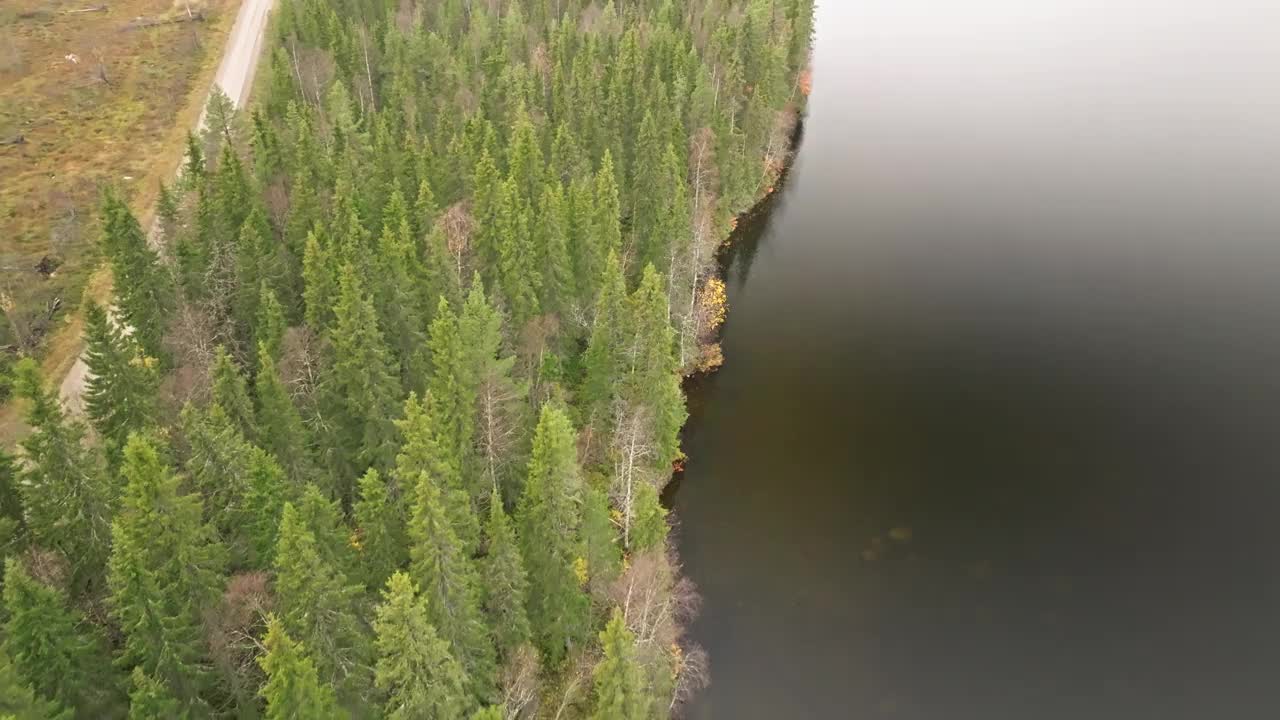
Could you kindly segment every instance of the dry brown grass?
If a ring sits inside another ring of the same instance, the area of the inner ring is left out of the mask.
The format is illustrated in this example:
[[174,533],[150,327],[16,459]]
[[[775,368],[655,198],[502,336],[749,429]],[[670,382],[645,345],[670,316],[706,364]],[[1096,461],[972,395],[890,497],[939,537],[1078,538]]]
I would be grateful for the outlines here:
[[[143,221],[149,218],[159,182],[171,176],[181,159],[185,134],[197,119],[240,0],[193,0],[192,8],[204,10],[205,22],[185,22],[140,29],[131,27],[134,18],[186,14],[183,0],[4,0],[0,5],[0,143],[22,136],[24,143],[0,145],[0,290],[12,298],[20,328],[0,317],[0,344],[8,351],[39,355],[50,380],[60,380],[81,350],[79,309],[84,294],[102,301],[110,296],[110,274],[102,271],[94,246],[97,230],[94,210],[101,187],[110,183],[123,191]],[[14,407],[0,408],[0,444],[11,444],[21,433]],[[41,320],[54,298],[62,300],[61,310],[47,323]],[[47,256],[58,264],[52,275],[35,268]],[[104,4],[108,11],[64,14],[68,10]]]

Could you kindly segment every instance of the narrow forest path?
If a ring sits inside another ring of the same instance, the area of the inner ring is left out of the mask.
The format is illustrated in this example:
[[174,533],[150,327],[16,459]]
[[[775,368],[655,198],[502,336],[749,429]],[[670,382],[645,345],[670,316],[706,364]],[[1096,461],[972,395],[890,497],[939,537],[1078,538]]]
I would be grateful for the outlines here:
[[[239,107],[248,99],[264,41],[268,15],[275,0],[243,0],[232,28],[213,82]],[[60,396],[63,403],[70,412],[78,415],[83,409],[83,395],[88,375],[88,366],[82,356],[75,363],[64,378],[60,386]],[[205,115],[202,111],[196,126],[197,132],[205,126]]]

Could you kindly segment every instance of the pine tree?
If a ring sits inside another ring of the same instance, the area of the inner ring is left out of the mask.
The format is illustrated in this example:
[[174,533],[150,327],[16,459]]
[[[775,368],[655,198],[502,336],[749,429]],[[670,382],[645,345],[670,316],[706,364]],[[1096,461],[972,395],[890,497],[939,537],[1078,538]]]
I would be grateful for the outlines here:
[[129,694],[129,707],[128,720],[187,720],[188,714],[164,684],[148,675],[139,667],[135,667],[131,675],[132,689]]
[[504,511],[501,497],[496,491],[491,495],[489,521],[486,528],[487,552],[483,565],[483,602],[494,639],[501,654],[505,657],[530,639],[530,628],[526,610],[528,582],[512,522]]
[[[362,592],[361,586],[349,583],[345,575],[323,557],[315,535],[292,504],[287,502],[283,508],[275,559],[276,593],[281,625],[308,647],[316,672],[326,685],[342,689],[344,695],[358,696],[368,685],[368,644],[358,611],[358,605]],[[281,704],[280,711],[289,709]]]
[[431,622],[450,644],[453,654],[461,664],[467,676],[469,690],[478,699],[488,698],[495,683],[496,666],[494,648],[482,617],[477,572],[454,532],[443,508],[440,489],[428,474],[422,473],[415,492],[415,505],[409,526],[411,573],[420,582]]
[[20,488],[26,513],[26,524],[32,539],[38,545],[61,552],[71,564],[73,592],[85,589],[101,578],[110,547],[110,524],[117,501],[100,456],[83,444],[85,428],[79,421],[67,418],[55,391],[45,387],[33,360],[27,359],[15,366],[15,391],[29,403],[25,419],[32,432],[21,442],[27,465],[20,474]]
[[517,510],[520,544],[529,577],[528,615],[537,645],[552,663],[560,662],[571,645],[584,639],[587,631],[589,603],[575,569],[583,555],[577,507],[581,487],[573,428],[563,410],[548,404],[543,407],[535,435],[527,482]]
[[101,211],[103,232],[102,247],[111,263],[117,297],[117,307],[121,322],[129,327],[146,356],[162,359],[166,357],[162,344],[168,321],[168,313],[172,305],[172,288],[155,252],[149,247],[145,234],[124,201],[109,191],[104,197]]
[[364,572],[365,585],[371,590],[381,587],[392,573],[406,564],[408,559],[406,531],[406,519],[401,498],[393,498],[388,484],[375,469],[371,469],[358,481],[359,499],[352,509],[360,537],[360,566]]
[[98,638],[94,634],[94,628],[68,607],[63,593],[34,579],[19,560],[10,557],[5,564],[3,600],[7,616],[4,626],[3,649],[13,661],[20,674],[39,694],[86,715],[95,715],[106,711],[111,700],[107,678],[102,677]]
[[374,625],[378,658],[375,673],[375,685],[388,696],[383,706],[385,716],[391,720],[449,720],[462,717],[474,704],[467,691],[467,681],[462,668],[450,652],[450,642],[440,638],[431,622],[427,597],[417,595],[417,588],[406,573],[397,572],[388,580],[383,602],[377,609]]
[[180,479],[165,466],[150,440],[134,435],[125,449],[122,473],[126,481],[120,513],[112,529],[113,548],[109,571],[112,612],[125,634],[124,652],[119,661],[125,667],[136,665],[155,678],[163,680],[184,707],[191,708],[203,704],[199,697],[209,684],[202,637],[201,614],[219,595],[226,553],[203,522],[200,498],[179,493]]
[[304,643],[293,641],[286,630],[286,623],[273,615],[268,621],[268,630],[263,642],[267,652],[257,660],[268,677],[260,693],[266,703],[265,720],[340,720],[348,716],[338,706],[333,689],[320,679],[316,666],[308,655]]
[[591,716],[593,720],[640,720],[649,717],[651,699],[648,695],[643,670],[637,661],[634,636],[626,627],[621,612],[615,608],[610,622],[600,634],[600,639],[604,652],[604,657],[594,670],[595,710]]
[[155,399],[158,380],[149,360],[142,355],[133,339],[116,328],[102,307],[91,301],[86,308],[85,351],[84,358],[89,371],[85,384],[84,400],[86,412],[103,443],[109,462],[113,467],[118,464],[120,455],[129,434],[143,429],[153,421],[155,413]]

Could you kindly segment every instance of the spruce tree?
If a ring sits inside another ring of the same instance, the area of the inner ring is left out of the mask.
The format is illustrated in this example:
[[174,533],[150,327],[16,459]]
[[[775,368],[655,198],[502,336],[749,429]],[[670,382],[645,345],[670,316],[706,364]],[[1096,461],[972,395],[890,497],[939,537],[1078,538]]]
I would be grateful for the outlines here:
[[594,682],[595,708],[591,716],[592,720],[641,720],[649,717],[652,699],[648,696],[643,670],[636,658],[635,641],[633,634],[627,629],[621,612],[615,608],[611,620],[599,636],[605,655],[593,672]]
[[168,321],[168,313],[173,306],[171,286],[156,254],[149,246],[144,232],[124,201],[112,191],[104,195],[101,212],[102,218],[102,249],[111,262],[118,310],[121,322],[132,330],[132,335],[142,348],[146,356],[162,359],[166,357],[162,344]]
[[[394,424],[401,400],[399,375],[379,328],[375,308],[351,265],[346,265],[341,273],[341,291],[335,311],[335,324],[329,338],[333,348],[334,362],[327,379],[328,395],[336,406],[339,421],[335,438],[346,462],[342,468],[344,475],[362,474],[367,467],[390,468],[394,460],[396,448],[396,433]],[[350,498],[345,489],[342,497]]]
[[132,688],[129,694],[129,705],[128,720],[186,720],[189,716],[180,703],[163,683],[150,676],[140,667],[135,667],[131,676]]
[[582,534],[586,549],[587,564],[593,590],[604,588],[617,577],[621,569],[621,552],[606,493],[591,485],[587,485],[584,492],[582,519]]
[[542,190],[535,236],[537,257],[542,281],[540,296],[540,305],[545,312],[562,312],[572,306],[577,292],[572,261],[570,256],[569,237],[570,232],[568,210],[562,187],[557,183],[548,183]]
[[687,416],[682,392],[680,388],[674,342],[674,331],[671,327],[667,310],[667,296],[662,279],[652,266],[646,266],[640,285],[630,299],[631,322],[628,343],[628,379],[623,388],[626,397],[631,403],[649,408],[652,422],[652,439],[654,443],[653,464],[655,469],[666,472],[679,453],[679,431]]
[[415,505],[409,526],[411,575],[420,582],[430,621],[450,644],[453,654],[461,664],[467,676],[469,691],[478,699],[489,698],[495,684],[496,664],[494,648],[482,615],[479,580],[475,567],[455,534],[443,508],[440,489],[428,474],[422,473],[415,492]]
[[86,308],[85,349],[84,359],[89,372],[85,381],[84,402],[86,413],[102,441],[109,463],[113,468],[117,465],[129,434],[142,430],[154,421],[158,378],[152,367],[154,360],[143,356],[135,341],[116,327],[104,309],[91,301]]
[[213,402],[219,406],[245,439],[252,441],[258,437],[258,431],[254,408],[245,378],[236,363],[221,345],[215,349],[214,363],[211,372],[212,387],[211,392]]
[[663,548],[667,536],[668,528],[666,519],[667,511],[662,507],[657,489],[652,483],[642,482],[637,484],[630,538],[630,549],[633,553]]
[[19,560],[10,557],[5,563],[3,599],[7,618],[4,624],[3,649],[13,661],[21,676],[36,692],[86,716],[100,714],[109,710],[110,684],[103,676],[99,641],[94,628],[67,606],[67,599],[62,592],[33,578]]
[[115,493],[100,456],[84,444],[85,427],[78,421],[66,417],[56,391],[45,387],[34,360],[26,359],[16,365],[15,390],[28,404],[25,420],[32,431],[21,443],[26,461],[19,484],[26,513],[26,524],[32,539],[38,545],[61,552],[71,564],[73,592],[86,589],[101,578],[110,547],[110,524],[116,505]]
[[279,462],[294,485],[300,485],[309,480],[320,480],[311,455],[310,438],[301,416],[280,376],[274,359],[265,345],[259,345],[258,370],[254,386],[257,402],[256,416],[260,425],[264,430],[262,434],[262,444]]
[[509,657],[514,650],[528,641],[531,633],[526,608],[528,593],[528,580],[512,523],[503,508],[501,496],[495,490],[490,499],[490,515],[486,528],[487,554],[483,562],[483,603],[497,648],[504,657]]
[[584,639],[587,631],[589,603],[575,569],[583,555],[577,508],[581,487],[573,427],[562,409],[544,404],[534,438],[527,482],[517,510],[517,519],[521,549],[529,577],[528,614],[536,644],[552,663],[560,662],[570,646]]
[[150,440],[134,435],[125,449],[122,473],[126,482],[120,513],[112,528],[113,550],[109,568],[112,614],[125,632],[124,653],[120,660],[124,667],[139,666],[151,676],[162,679],[185,708],[201,706],[200,695],[210,686],[203,643],[202,614],[220,594],[226,551],[216,542],[212,529],[203,523],[200,498],[179,493],[180,479],[167,468]]
[[450,643],[439,636],[431,621],[427,597],[418,595],[416,586],[404,572],[396,572],[389,580],[374,621],[378,658],[375,670],[375,686],[387,696],[382,711],[389,720],[449,720],[462,717],[475,703],[469,695],[464,671],[450,651]]
[[264,351],[273,361],[279,361],[283,349],[283,343],[287,325],[284,308],[278,299],[277,295],[266,282],[260,283],[257,311],[254,327],[254,337],[260,353]]
[[19,720],[73,720],[75,710],[68,708],[63,708],[56,703],[35,693],[30,686],[22,679],[6,653],[0,648],[0,718]]
[[[324,559],[314,534],[291,502],[283,507],[275,560],[275,590],[281,625],[308,647],[315,669],[324,684],[341,690],[344,696],[359,696],[368,685],[368,641],[358,611],[363,587],[350,583],[342,572]],[[289,709],[280,705],[280,712]]]
[[393,572],[405,565],[408,559],[406,531],[406,519],[401,498],[394,498],[386,480],[375,469],[371,469],[358,481],[359,499],[352,508],[359,535],[360,567],[363,571],[366,587],[372,591],[384,585]]
[[304,643],[292,641],[286,629],[286,622],[272,615],[268,621],[268,630],[263,642],[266,652],[257,660],[268,677],[260,693],[266,704],[265,720],[342,720],[349,716],[339,708],[333,688],[321,680],[315,664],[309,656]]
[[486,297],[483,285],[478,278],[473,283],[458,321],[458,338],[461,351],[460,371],[457,375],[461,397],[472,400],[470,427],[474,428],[472,445],[463,455],[463,471],[474,506],[481,508],[493,488],[513,498],[518,487],[516,460],[523,449],[528,390],[513,379],[514,356],[503,356],[502,319]]
[[495,220],[500,286],[511,312],[514,325],[519,327],[539,313],[538,292],[542,281],[538,262],[531,239],[529,217],[529,205],[523,197],[514,177],[509,177],[499,190]]
[[446,515],[452,528],[468,555],[478,547],[480,533],[479,524],[469,493],[461,480],[460,459],[450,443],[440,436],[439,427],[444,424],[435,419],[441,404],[423,405],[412,393],[405,404],[403,418],[397,423],[404,440],[397,458],[394,476],[406,515],[410,515],[416,506],[416,490],[421,474],[426,473],[440,489]]
[[585,376],[579,398],[583,413],[593,433],[603,435],[613,424],[614,400],[625,369],[624,360],[631,314],[627,305],[625,282],[617,255],[610,254],[606,263],[602,286],[595,307],[594,320],[587,349],[584,356]]

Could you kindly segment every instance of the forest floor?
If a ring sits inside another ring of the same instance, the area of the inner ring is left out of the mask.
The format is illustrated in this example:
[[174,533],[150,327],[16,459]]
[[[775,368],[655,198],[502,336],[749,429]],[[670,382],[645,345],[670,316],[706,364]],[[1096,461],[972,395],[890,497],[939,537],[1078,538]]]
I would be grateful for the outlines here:
[[[40,357],[47,378],[61,378],[75,363],[82,349],[80,308],[84,297],[107,301],[112,285],[95,249],[97,197],[101,187],[111,183],[122,190],[143,222],[148,223],[160,181],[169,178],[181,161],[187,130],[195,125],[241,0],[6,0],[0,8],[0,179],[0,307],[0,346],[3,351]],[[0,409],[0,445],[10,445],[23,433],[17,410],[10,404]]]

